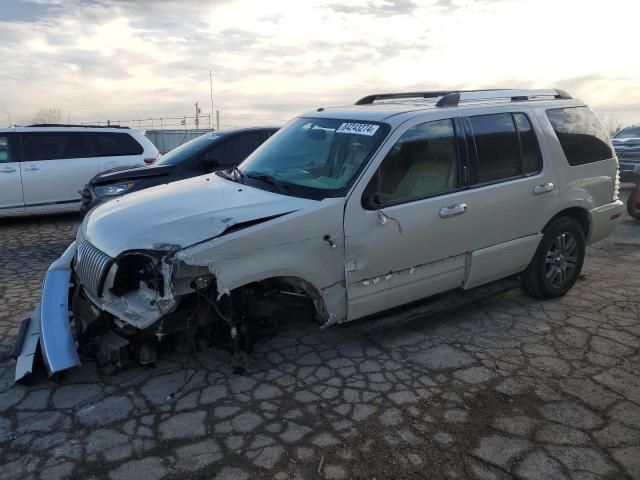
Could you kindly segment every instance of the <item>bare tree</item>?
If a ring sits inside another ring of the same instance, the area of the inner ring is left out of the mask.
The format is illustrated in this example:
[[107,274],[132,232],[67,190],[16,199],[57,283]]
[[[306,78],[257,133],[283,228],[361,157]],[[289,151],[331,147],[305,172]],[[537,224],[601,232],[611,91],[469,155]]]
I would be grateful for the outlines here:
[[63,120],[63,113],[61,109],[57,108],[51,108],[47,109],[41,108],[34,116],[32,120],[34,124],[50,124],[61,123]]
[[618,132],[624,126],[622,122],[614,115],[606,113],[602,113],[598,115],[602,123],[605,127],[611,136]]

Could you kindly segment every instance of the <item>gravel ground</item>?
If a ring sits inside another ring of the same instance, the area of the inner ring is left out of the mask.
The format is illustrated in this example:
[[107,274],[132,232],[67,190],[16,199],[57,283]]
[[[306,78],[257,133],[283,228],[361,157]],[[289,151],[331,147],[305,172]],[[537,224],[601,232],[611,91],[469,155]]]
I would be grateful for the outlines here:
[[[289,325],[278,336],[258,346],[253,372],[242,376],[233,374],[225,357],[212,350],[200,352],[185,371],[185,354],[165,354],[154,368],[135,367],[116,374],[106,374],[90,360],[58,382],[44,380],[29,387],[13,385],[14,362],[10,355],[19,320],[28,315],[38,300],[43,272],[71,241],[77,226],[76,217],[46,217],[0,221],[0,478],[207,478],[224,479],[287,478],[361,479],[458,478],[597,479],[640,478],[640,222],[625,218],[614,236],[589,248],[583,277],[564,299],[544,302],[533,300],[517,290],[475,303],[463,309],[369,335],[338,327],[324,332],[302,322]],[[186,374],[194,377],[180,391]]]

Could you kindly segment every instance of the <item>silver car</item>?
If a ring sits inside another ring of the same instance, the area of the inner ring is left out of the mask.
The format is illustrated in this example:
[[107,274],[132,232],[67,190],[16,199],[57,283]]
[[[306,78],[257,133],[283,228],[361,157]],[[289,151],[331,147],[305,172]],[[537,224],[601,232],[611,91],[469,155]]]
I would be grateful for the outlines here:
[[319,109],[294,118],[236,168],[135,192],[93,209],[79,228],[76,240],[46,273],[40,306],[22,326],[18,344],[16,381],[33,371],[33,352],[39,342],[50,374],[79,365],[78,349],[95,352],[101,361],[134,358],[143,363],[154,361],[157,341],[179,332],[200,338],[227,337],[236,351],[250,343],[260,330],[295,308],[305,307],[321,328],[383,314],[391,309],[448,292],[467,292],[506,278],[517,278],[529,294],[544,299],[564,295],[574,285],[583,264],[586,245],[608,236],[615,228],[624,206],[618,198],[618,164],[608,135],[591,110],[561,90],[505,90],[464,92],[419,92],[365,96],[353,106]]

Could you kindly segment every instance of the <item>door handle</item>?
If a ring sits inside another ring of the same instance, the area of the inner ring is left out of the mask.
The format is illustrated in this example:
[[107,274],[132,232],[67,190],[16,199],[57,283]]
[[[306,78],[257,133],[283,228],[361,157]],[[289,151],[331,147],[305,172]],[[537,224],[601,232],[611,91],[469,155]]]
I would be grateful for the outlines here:
[[440,209],[439,214],[441,218],[447,218],[463,214],[467,211],[468,207],[466,203],[461,203],[459,204],[451,205]]
[[544,184],[538,185],[534,187],[533,192],[535,195],[539,195],[551,192],[551,191],[555,190],[555,185],[552,183],[546,183]]
[[2,169],[0,169],[0,172],[5,173],[9,173],[16,172],[16,169],[10,168],[11,167],[6,167]]
[[27,166],[23,168],[23,171],[39,171],[40,169],[38,167],[32,166]]

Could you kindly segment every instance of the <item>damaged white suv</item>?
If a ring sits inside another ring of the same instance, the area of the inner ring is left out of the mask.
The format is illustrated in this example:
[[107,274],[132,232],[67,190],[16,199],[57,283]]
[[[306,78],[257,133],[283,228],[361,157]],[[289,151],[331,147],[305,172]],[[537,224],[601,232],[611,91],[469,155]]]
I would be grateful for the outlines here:
[[441,293],[471,289],[517,275],[526,291],[540,298],[560,297],[572,287],[581,269],[587,244],[601,239],[613,232],[624,205],[618,198],[617,160],[606,132],[588,107],[559,90],[505,90],[464,92],[429,92],[371,95],[346,108],[319,109],[294,119],[236,168],[136,192],[95,208],[80,226],[76,240],[49,269],[44,280],[41,302],[30,319],[22,323],[17,345],[16,381],[31,373],[38,343],[50,374],[79,365],[78,349],[96,352],[102,361],[136,357],[143,363],[155,361],[156,345],[166,336],[180,331],[203,338],[224,336],[238,349],[294,304],[308,307],[321,327],[359,319]]

